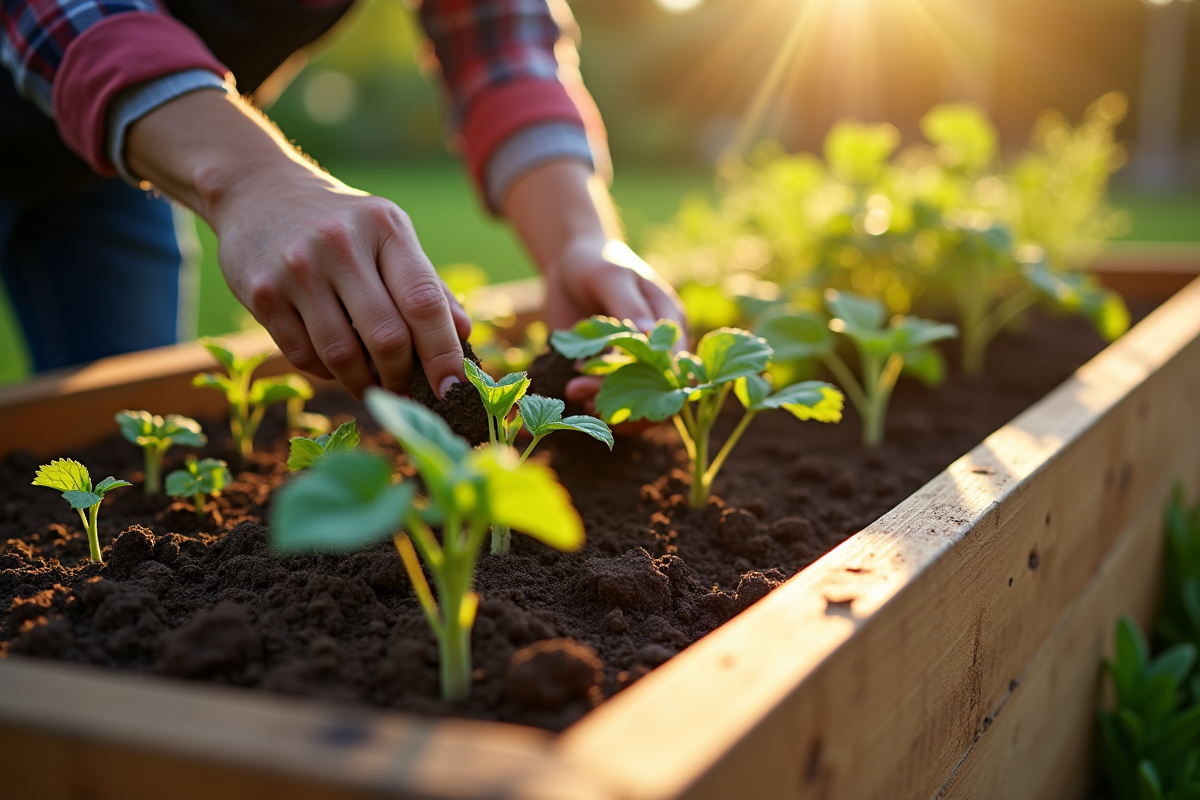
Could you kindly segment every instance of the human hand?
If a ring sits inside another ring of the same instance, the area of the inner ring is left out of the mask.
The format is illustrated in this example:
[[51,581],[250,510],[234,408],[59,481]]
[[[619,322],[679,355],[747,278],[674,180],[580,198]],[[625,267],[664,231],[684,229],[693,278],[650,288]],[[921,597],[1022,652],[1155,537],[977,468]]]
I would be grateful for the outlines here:
[[354,190],[321,173],[285,169],[258,175],[231,188],[214,209],[214,226],[219,232],[219,261],[230,289],[272,336],[292,365],[320,377],[337,379],[356,397],[375,383],[400,394],[409,391],[414,346],[432,387],[440,397],[452,382],[463,379],[461,339],[470,333],[470,321],[422,251],[408,216],[392,202]]
[[[676,347],[685,347],[688,340],[687,322],[680,299],[672,287],[621,240],[581,239],[571,243],[547,272],[546,322],[551,329],[568,328],[580,319],[595,314],[603,314],[630,321],[641,330],[649,332],[660,318],[676,322],[684,333]],[[583,404],[594,414],[594,398],[602,384],[599,376],[580,376],[567,384],[567,399]]]

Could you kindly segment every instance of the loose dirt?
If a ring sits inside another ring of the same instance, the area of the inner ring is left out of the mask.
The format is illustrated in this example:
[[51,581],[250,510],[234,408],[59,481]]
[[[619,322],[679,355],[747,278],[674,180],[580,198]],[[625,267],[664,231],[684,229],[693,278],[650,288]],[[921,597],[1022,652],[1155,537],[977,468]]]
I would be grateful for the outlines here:
[[[105,565],[87,562],[88,545],[75,515],[55,491],[29,486],[39,462],[28,454],[13,454],[0,467],[0,655],[20,654],[425,713],[505,720],[559,730],[725,622],[902,500],[980,440],[1039,398],[1104,346],[1083,321],[1036,317],[1020,333],[1003,336],[991,349],[988,375],[976,385],[953,376],[936,392],[903,380],[892,402],[885,445],[871,452],[859,447],[859,420],[851,408],[840,426],[798,421],[781,411],[756,419],[722,471],[706,509],[689,509],[686,458],[674,429],[665,426],[620,440],[612,454],[590,438],[565,432],[546,440],[537,457],[551,464],[567,486],[586,524],[587,544],[579,553],[561,554],[518,534],[508,556],[481,556],[477,587],[483,597],[473,635],[475,679],[469,702],[448,706],[438,696],[437,650],[394,550],[388,543],[357,554],[283,558],[272,552],[268,530],[270,496],[288,478],[282,409],[268,416],[250,462],[238,467],[223,421],[203,422],[213,443],[202,454],[229,460],[235,481],[198,521],[189,501],[144,497],[138,485],[109,495],[99,517]],[[109,475],[140,481],[140,452],[115,434],[94,447],[63,454],[83,461],[96,479]],[[364,410],[345,395],[327,395],[309,404],[340,422],[355,415],[364,431],[363,447],[390,454],[406,478],[414,474],[394,442],[372,425]],[[534,390],[550,394],[565,381],[564,365],[541,362]],[[719,446],[738,418],[732,405],[718,423],[713,442]],[[186,449],[171,450],[166,471],[181,466]]]

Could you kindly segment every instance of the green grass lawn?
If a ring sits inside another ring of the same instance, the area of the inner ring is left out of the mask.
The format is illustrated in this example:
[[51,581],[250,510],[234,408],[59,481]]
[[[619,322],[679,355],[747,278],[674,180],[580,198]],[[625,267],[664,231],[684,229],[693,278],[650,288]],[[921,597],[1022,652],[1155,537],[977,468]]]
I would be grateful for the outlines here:
[[[424,249],[436,266],[464,263],[479,264],[494,282],[534,275],[530,260],[506,226],[483,211],[461,168],[453,162],[436,162],[424,165],[409,164],[334,166],[331,171],[349,184],[396,201],[411,215]],[[700,168],[688,170],[660,171],[642,169],[621,171],[612,189],[634,247],[638,246],[648,228],[669,219],[687,192],[707,190],[711,184],[710,172]],[[1130,210],[1134,226],[1125,239],[1139,241],[1200,242],[1200,191],[1170,196],[1146,196],[1127,191],[1114,192],[1113,203]],[[199,334],[214,335],[244,328],[251,319],[225,286],[216,261],[216,240],[205,224],[197,224],[204,251],[200,287]],[[28,362],[8,302],[0,290],[0,383],[18,381],[28,374]]]

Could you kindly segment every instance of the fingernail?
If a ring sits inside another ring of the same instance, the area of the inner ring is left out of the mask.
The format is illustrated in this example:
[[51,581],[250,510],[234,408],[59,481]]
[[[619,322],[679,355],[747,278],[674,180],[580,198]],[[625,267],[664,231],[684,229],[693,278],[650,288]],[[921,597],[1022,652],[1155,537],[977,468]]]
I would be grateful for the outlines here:
[[439,386],[439,399],[443,399],[450,388],[454,385],[460,383],[460,381],[458,377],[451,375],[444,379]]
[[648,332],[654,328],[656,324],[656,322],[647,318],[640,318],[634,321],[634,325],[641,331]]

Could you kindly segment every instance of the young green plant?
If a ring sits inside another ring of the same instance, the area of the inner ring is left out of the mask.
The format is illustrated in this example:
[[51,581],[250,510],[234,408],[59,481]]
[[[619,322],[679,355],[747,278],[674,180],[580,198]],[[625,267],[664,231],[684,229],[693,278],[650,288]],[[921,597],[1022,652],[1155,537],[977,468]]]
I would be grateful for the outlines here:
[[[489,527],[499,524],[515,528],[559,550],[569,551],[581,548],[585,531],[568,495],[549,468],[534,462],[521,463],[512,449],[502,445],[474,450],[430,410],[380,389],[368,389],[365,401],[376,421],[397,439],[417,468],[426,496],[416,497],[415,482],[395,482],[390,460],[359,450],[330,453],[278,492],[272,514],[274,544],[284,552],[356,550],[391,536],[438,645],[442,696],[449,701],[461,701],[469,695],[472,669],[470,635],[479,601],[472,587],[479,551]],[[433,576],[435,591],[430,591],[421,562]],[[440,525],[440,538],[433,530]]]
[[206,495],[218,496],[222,490],[230,484],[232,479],[225,461],[212,458],[197,459],[193,456],[188,456],[185,462],[185,468],[174,471],[167,476],[166,487],[168,495],[175,497],[192,497],[195,512],[198,518],[203,518]]
[[[555,430],[571,430],[584,433],[606,444],[611,451],[614,444],[612,432],[604,422],[592,416],[573,415],[563,419],[564,401],[535,395],[525,395],[531,381],[524,372],[507,374],[497,382],[468,358],[463,360],[465,375],[479,393],[489,419],[489,444],[494,447],[500,445],[513,446],[523,426],[532,438],[519,460],[522,464],[531,454],[540,441]],[[492,529],[491,554],[507,553],[510,549],[511,531],[507,526],[497,525]],[[520,410],[509,419],[515,405]]]
[[88,470],[80,463],[70,459],[57,459],[39,468],[32,485],[47,487],[61,491],[63,496],[78,513],[87,533],[91,560],[98,563],[102,562],[98,533],[98,514],[101,502],[107,493],[115,489],[132,485],[128,482],[109,476],[93,486]]
[[1101,710],[1098,715],[1100,754],[1108,784],[1108,796],[1114,800],[1187,800],[1200,797],[1200,704],[1195,701],[1200,689],[1200,678],[1192,678],[1190,693],[1186,682],[1196,662],[1197,650],[1192,644],[1176,644],[1153,657],[1137,623],[1123,616],[1116,625],[1115,660],[1105,662],[1106,671],[1111,675],[1115,689],[1116,702],[1113,711]]
[[357,449],[361,440],[355,419],[352,419],[340,425],[332,432],[311,439],[303,437],[293,437],[290,441],[290,449],[287,464],[290,471],[300,471],[311,467],[327,454]]
[[124,438],[142,447],[144,452],[144,490],[147,495],[157,495],[162,489],[161,471],[164,458],[168,449],[175,444],[199,448],[208,442],[199,423],[192,419],[178,415],[157,416],[145,411],[124,410],[116,414],[116,421]]
[[[834,375],[862,418],[862,441],[868,448],[882,444],[888,405],[896,383],[902,374],[908,374],[931,386],[939,384],[945,376],[944,361],[932,343],[957,336],[956,326],[908,316],[893,317],[886,325],[886,308],[878,300],[828,289],[823,299],[833,319],[826,321],[821,315],[805,312],[777,315],[764,321],[757,330],[770,344],[779,360],[786,361],[818,357]],[[857,349],[860,380],[836,351],[835,331],[849,338]]]
[[226,370],[228,374],[210,373],[196,374],[192,385],[218,390],[224,394],[230,405],[230,429],[241,457],[245,460],[253,451],[253,440],[267,407],[273,404],[297,398],[310,399],[313,393],[311,385],[301,375],[293,374],[252,380],[253,371],[270,355],[265,353],[244,357],[237,355],[219,341],[211,338],[201,338],[200,342]]
[[[761,375],[771,361],[772,351],[766,341],[741,329],[723,328],[710,332],[700,340],[696,353],[671,353],[680,336],[680,328],[671,321],[661,321],[646,335],[628,323],[607,317],[592,317],[577,324],[572,330],[554,332],[551,342],[560,353],[571,359],[591,358],[584,371],[605,376],[595,402],[598,413],[610,424],[638,420],[663,421],[671,417],[684,443],[692,466],[691,506],[698,509],[705,505],[716,475],[752,420],[764,410],[783,408],[802,420],[837,422],[842,418],[843,395],[826,382],[808,381],[791,385],[772,393],[769,382]],[[710,459],[710,432],[730,392],[734,392],[746,411],[716,456]],[[603,354],[611,347],[619,352]]]
[[[1162,583],[1162,599],[1156,631],[1161,638],[1170,644],[1189,643],[1200,648],[1200,498],[1189,507],[1186,503],[1181,486],[1175,485],[1166,509],[1166,553]],[[1200,695],[1194,699],[1200,703]]]

